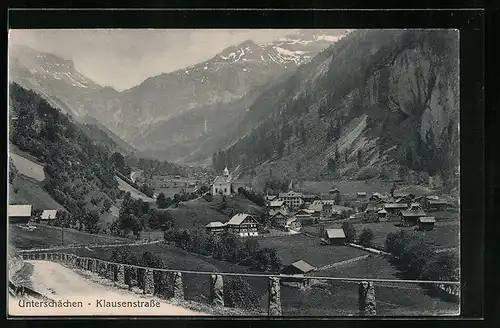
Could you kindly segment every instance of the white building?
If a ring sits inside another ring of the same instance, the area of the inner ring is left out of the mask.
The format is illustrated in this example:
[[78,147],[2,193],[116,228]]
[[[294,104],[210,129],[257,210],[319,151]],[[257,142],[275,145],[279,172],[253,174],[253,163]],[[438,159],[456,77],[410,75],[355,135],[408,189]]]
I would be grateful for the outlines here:
[[304,203],[302,198],[304,194],[291,191],[287,193],[280,193],[278,199],[284,201],[287,208],[290,209],[298,209]]
[[212,187],[212,195],[216,195],[220,194],[225,195],[231,195],[231,187],[232,183],[231,181],[231,177],[227,168],[228,167],[226,167],[223,172],[223,176],[217,176],[214,180]]

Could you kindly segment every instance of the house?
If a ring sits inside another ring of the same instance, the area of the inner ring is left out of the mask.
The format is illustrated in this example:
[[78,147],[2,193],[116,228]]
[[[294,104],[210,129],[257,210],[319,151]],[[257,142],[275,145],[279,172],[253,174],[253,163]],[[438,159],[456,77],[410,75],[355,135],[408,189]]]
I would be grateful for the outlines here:
[[282,269],[281,274],[283,275],[296,276],[297,278],[290,277],[282,278],[281,277],[281,281],[288,284],[294,285],[297,287],[306,286],[310,283],[308,279],[302,279],[305,275],[315,270],[315,267],[308,263],[303,260],[299,260],[289,265]]
[[32,216],[32,206],[30,205],[8,205],[8,213],[9,223],[12,224],[27,224],[31,218]]
[[335,201],[331,200],[323,200],[322,202],[323,206],[322,215],[324,217],[331,217],[334,215],[342,214],[344,212],[350,211],[354,210],[352,208],[338,205],[335,205]]
[[269,215],[272,216],[279,212],[286,214],[287,212],[287,210],[285,202],[282,200],[274,200],[269,202]]
[[266,194],[265,198],[265,202],[268,203],[271,201],[275,200],[278,197],[275,195],[270,195]]
[[435,225],[436,221],[434,217],[420,217],[418,220],[418,224],[419,230],[424,230],[428,231],[433,230]]
[[215,222],[210,222],[210,223],[206,225],[206,228],[207,232],[216,234],[218,233],[222,233],[226,231],[226,225],[219,221],[213,221]]
[[334,195],[334,194],[338,194],[339,192],[340,191],[336,188],[331,189],[329,190],[329,194]]
[[418,219],[426,216],[426,213],[420,210],[416,210],[409,211],[411,210],[406,210],[401,212],[401,218],[403,225],[408,226],[413,226],[418,224]]
[[357,198],[365,198],[367,197],[367,193],[365,192],[357,192]]
[[231,195],[232,184],[231,183],[231,177],[227,168],[228,167],[226,167],[223,172],[223,176],[217,176],[214,180],[212,186],[212,195],[216,195],[220,194],[225,195]]
[[381,207],[377,204],[369,203],[366,208],[365,211],[366,213],[370,213],[379,211]]
[[370,200],[376,201],[382,199],[382,195],[380,193],[376,192],[375,193],[374,192],[370,198]]
[[284,214],[280,212],[278,212],[269,218],[272,227],[280,228],[281,229],[285,230],[287,225],[288,219],[288,217]]
[[300,198],[302,198],[304,205],[308,206],[314,202],[314,201],[321,200],[321,197],[317,195],[305,195],[305,194]]
[[57,210],[44,210],[41,215],[40,220],[44,222],[50,222],[56,218]]
[[299,219],[306,219],[311,218],[314,213],[314,211],[307,209],[302,209],[295,213],[295,217],[297,217]]
[[342,245],[346,242],[346,238],[344,230],[340,228],[336,229],[326,229],[325,232],[325,240],[327,244],[334,245]]
[[304,194],[291,191],[287,193],[281,193],[278,195],[278,199],[284,201],[288,209],[292,210],[300,208],[300,207],[303,203],[304,202],[302,198]]
[[254,217],[249,214],[240,213],[235,215],[226,223],[227,231],[241,237],[258,236],[258,221]]
[[439,200],[428,200],[426,208],[429,211],[441,211],[445,209],[448,207],[448,203],[446,201],[438,199]]
[[323,202],[320,200],[316,200],[311,204],[309,205],[308,209],[314,212],[315,213],[321,213],[323,209]]
[[377,213],[378,219],[379,217],[379,221],[386,221],[387,219],[387,215],[388,213],[384,208],[380,210]]
[[392,214],[396,214],[402,211],[402,210],[406,210],[408,208],[407,204],[401,203],[403,204],[395,203],[386,203],[385,205],[384,203],[384,208],[388,213]]
[[299,231],[302,227],[302,225],[300,221],[295,217],[288,217],[287,219],[285,228],[288,230],[290,230]]

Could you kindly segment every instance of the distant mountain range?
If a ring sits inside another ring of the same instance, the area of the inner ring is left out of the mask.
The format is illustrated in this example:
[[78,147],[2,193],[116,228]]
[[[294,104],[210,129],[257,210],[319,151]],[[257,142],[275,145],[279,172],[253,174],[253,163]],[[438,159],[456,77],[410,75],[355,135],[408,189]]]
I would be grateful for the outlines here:
[[[266,44],[257,44],[250,40],[223,50],[211,59],[183,69],[149,78],[133,88],[119,92],[110,87],[103,87],[79,73],[75,68],[72,61],[63,59],[51,54],[42,53],[24,46],[11,47],[9,55],[9,72],[10,80],[39,93],[52,104],[80,119],[87,117],[93,117],[137,149],[152,152],[162,151],[169,160],[178,160],[175,149],[171,156],[168,150],[175,144],[193,142],[199,135],[192,136],[192,131],[202,132],[206,120],[209,125],[208,130],[221,130],[221,125],[213,115],[221,115],[221,108],[231,109],[229,103],[241,101],[242,97],[284,74],[292,72],[299,65],[309,60],[344,34],[345,30],[330,31],[318,30],[299,31],[299,32]],[[181,124],[182,129],[171,130],[159,133],[163,126],[172,126],[171,120],[178,122],[183,121],[182,114],[191,117],[200,115],[190,111],[206,112],[201,119]],[[193,150],[189,146],[187,152]]]
[[[457,183],[459,141],[458,136],[458,50],[456,33],[448,31],[378,30],[336,31],[334,35],[322,30],[306,30],[263,45],[248,40],[236,46],[225,49],[211,59],[183,69],[149,78],[137,86],[122,92],[100,86],[78,73],[71,62],[24,48],[13,48],[10,57],[10,78],[24,87],[35,90],[53,104],[83,121],[92,118],[114,133],[131,145],[143,156],[189,164],[211,164],[219,170],[221,164],[249,177],[269,175],[308,179],[329,179],[343,177],[376,177],[396,172],[406,174],[404,169],[444,177],[452,185]],[[426,180],[425,175],[417,175],[416,180]]]

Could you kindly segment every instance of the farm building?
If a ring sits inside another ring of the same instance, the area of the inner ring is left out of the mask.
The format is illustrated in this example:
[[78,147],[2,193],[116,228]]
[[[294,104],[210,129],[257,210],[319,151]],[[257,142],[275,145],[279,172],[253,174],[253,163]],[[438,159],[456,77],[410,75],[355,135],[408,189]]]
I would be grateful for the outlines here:
[[210,222],[210,223],[206,225],[206,228],[207,232],[212,233],[221,233],[225,232],[226,228],[226,225],[219,221],[214,221],[216,222]]
[[366,213],[370,213],[379,211],[381,208],[382,207],[377,204],[369,203],[366,208],[365,211]]
[[408,211],[402,211],[401,214],[401,218],[403,225],[408,226],[413,226],[418,224],[418,219],[426,216],[426,213],[420,210],[414,211],[406,210]]
[[226,223],[227,231],[235,234],[241,237],[258,236],[258,222],[252,215],[240,213],[235,215]]
[[396,214],[402,211],[402,210],[406,210],[408,208],[407,204],[390,203],[386,203],[385,205],[384,203],[384,208],[387,212],[392,214]]
[[420,217],[418,220],[419,231],[420,230],[425,230],[429,231],[434,229],[434,224],[435,226],[436,221],[434,217]]
[[270,217],[271,226],[282,229],[286,229],[286,226],[288,218],[286,215],[280,212],[277,213]]
[[8,211],[9,223],[14,224],[27,224],[31,218],[32,212],[32,206],[30,205],[8,205]]
[[338,194],[339,192],[340,191],[336,188],[331,189],[329,190],[329,194],[333,195],[334,194]]
[[365,192],[357,192],[356,194],[357,198],[365,198],[367,197],[367,193]]
[[231,177],[227,168],[228,167],[226,167],[223,172],[223,176],[217,176],[213,182],[212,187],[212,195],[216,195],[220,194],[225,195],[231,195],[231,191],[232,187],[231,182]]
[[428,201],[425,207],[428,211],[441,211],[445,209],[448,207],[448,203],[446,201],[437,199],[439,200],[428,200]]
[[280,279],[281,281],[287,284],[296,286],[297,287],[306,286],[310,283],[308,279],[302,279],[305,275],[315,270],[313,266],[303,260],[299,260],[289,265],[282,269],[281,274],[286,275],[290,275],[298,277],[294,278],[289,277]]
[[295,217],[297,217],[299,219],[307,219],[311,218],[314,213],[314,211],[307,209],[302,209],[295,213]]
[[385,221],[387,218],[388,213],[383,207],[382,209],[377,212],[377,214],[380,222],[381,221]]
[[342,212],[350,211],[353,210],[352,208],[338,205],[335,205],[335,201],[333,200],[323,200],[322,202],[323,206],[322,211],[322,216],[326,217],[330,217],[333,215],[338,214],[342,214]]
[[280,212],[282,213],[286,213],[287,211],[286,205],[284,201],[282,200],[274,200],[269,202],[269,210],[268,214],[271,216],[272,216]]
[[325,232],[325,241],[327,244],[334,245],[343,245],[346,241],[346,237],[343,229],[326,229]]
[[303,198],[302,200],[303,195],[304,194],[291,191],[287,193],[280,193],[278,197],[279,200],[283,200],[288,208],[292,210],[300,208],[300,207],[303,203]]
[[298,231],[301,229],[302,225],[300,221],[295,217],[288,217],[290,218],[287,218],[285,229],[290,230]]
[[55,219],[57,214],[57,210],[44,210],[41,215],[40,220],[44,222],[50,222]]

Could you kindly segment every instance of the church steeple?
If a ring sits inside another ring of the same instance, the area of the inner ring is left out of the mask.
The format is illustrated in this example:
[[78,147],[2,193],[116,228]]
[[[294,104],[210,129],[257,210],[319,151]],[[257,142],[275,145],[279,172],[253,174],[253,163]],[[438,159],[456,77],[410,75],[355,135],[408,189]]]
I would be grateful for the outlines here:
[[226,166],[223,172],[223,175],[227,177],[229,176],[229,171],[227,167],[228,166]]

